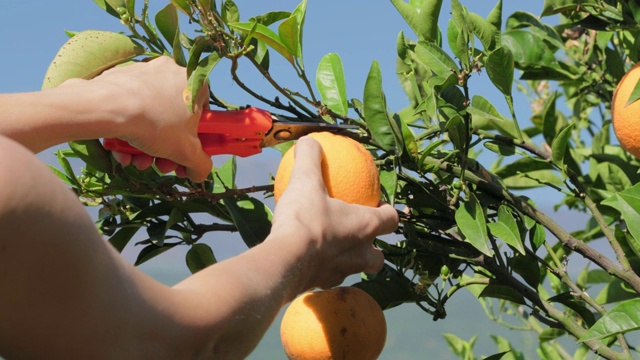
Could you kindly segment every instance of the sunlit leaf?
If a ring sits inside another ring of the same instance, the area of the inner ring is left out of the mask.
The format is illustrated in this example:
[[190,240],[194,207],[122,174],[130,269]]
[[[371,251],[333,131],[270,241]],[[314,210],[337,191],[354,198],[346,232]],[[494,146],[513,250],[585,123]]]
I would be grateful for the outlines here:
[[583,342],[593,340],[601,339],[621,334],[640,329],[640,299],[633,299],[621,303],[617,305],[609,311],[592,326],[578,341]]
[[[467,8],[462,5],[459,0],[451,0],[451,20],[457,29],[457,36],[454,40],[457,51],[456,55],[462,64],[464,69],[470,70],[470,42],[473,35],[469,27],[469,19],[467,18],[468,12]],[[452,39],[448,40],[452,42]]]
[[420,42],[415,46],[415,51],[418,61],[425,66],[427,70],[431,71],[437,75],[445,78],[458,72],[458,67],[454,59],[453,59],[443,50],[438,46],[434,44],[426,42]]
[[442,0],[431,0],[423,1],[419,10],[410,4],[402,0],[391,0],[392,3],[410,27],[418,37],[420,40],[427,40],[435,43],[438,39],[438,20],[442,3]]
[[479,95],[474,95],[471,104],[466,110],[472,115],[472,126],[479,129],[486,130],[495,130],[504,136],[516,137],[517,133],[513,122],[501,115],[492,103],[485,98]]
[[195,70],[189,75],[187,87],[189,93],[189,97],[186,101],[190,111],[192,111],[196,105],[197,95],[202,88],[207,82],[210,74],[214,67],[221,59],[219,53],[213,52],[201,60]]
[[488,223],[487,225],[493,235],[499,238],[523,255],[526,254],[524,246],[522,242],[518,225],[512,213],[505,205],[500,205],[498,212],[498,219],[496,222]]
[[594,0],[545,0],[541,16],[548,16],[556,14],[565,11],[575,9],[581,6],[599,6],[598,1]]
[[502,26],[502,0],[498,0],[498,1],[488,16],[487,15],[486,21],[499,31],[501,30]]
[[488,54],[486,66],[487,73],[489,78],[496,87],[506,96],[511,96],[514,77],[514,57],[509,49],[505,47],[500,47]]
[[223,21],[226,24],[238,22],[240,18],[239,10],[236,4],[231,0],[224,0],[221,13]]
[[106,173],[112,172],[113,165],[111,161],[111,157],[108,151],[104,149],[99,140],[80,140],[78,141],[70,142],[69,145],[70,149],[82,160],[89,166],[98,171]]
[[188,65],[187,64],[180,40],[180,34],[178,13],[176,7],[171,3],[169,3],[160,11],[156,15],[155,19],[158,29],[170,45],[173,51],[173,56],[177,64],[184,66]]
[[[366,80],[363,99],[364,105],[365,120],[371,133],[373,140],[383,149],[387,151],[398,150],[398,146],[395,134],[400,132],[392,118],[388,115],[387,108],[386,97],[383,91],[382,84],[382,76],[379,65],[377,61],[373,61]],[[395,125],[396,129],[391,128]]]
[[555,164],[562,170],[564,166],[564,159],[567,152],[567,149],[572,129],[573,131],[574,124],[570,124],[570,125],[564,128],[554,139],[552,145],[552,159]]
[[263,24],[248,22],[237,22],[228,24],[231,29],[241,32],[247,35],[251,34],[251,36],[265,43],[270,47],[279,53],[292,64],[294,64],[294,56],[276,33]]
[[612,197],[605,200],[603,204],[613,207],[619,211],[625,221],[628,230],[631,237],[627,240],[634,243],[632,246],[640,247],[640,184],[636,184],[630,188],[617,193]]
[[316,75],[316,84],[322,98],[323,104],[336,113],[342,115],[347,115],[348,111],[348,101],[346,91],[346,85],[342,63],[340,56],[334,53],[330,53],[322,57],[318,64]]
[[465,241],[470,243],[478,250],[484,254],[490,256],[494,255],[491,249],[487,229],[486,220],[483,209],[475,196],[472,193],[467,200],[462,203],[460,207],[456,210],[455,217],[456,222],[460,230],[465,237]]
[[500,44],[498,43],[500,31],[490,23],[478,14],[474,13],[468,13],[467,18],[469,22],[469,27],[473,34],[475,34],[480,40],[484,47],[486,51],[493,51]]

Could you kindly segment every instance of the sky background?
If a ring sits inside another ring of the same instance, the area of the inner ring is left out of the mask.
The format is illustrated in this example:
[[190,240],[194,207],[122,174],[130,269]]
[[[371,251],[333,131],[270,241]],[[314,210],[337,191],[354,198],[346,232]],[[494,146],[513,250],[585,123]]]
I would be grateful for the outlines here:
[[[413,40],[415,36],[389,1],[341,0],[309,1],[304,32],[304,56],[307,72],[313,83],[316,65],[325,53],[336,52],[342,57],[349,98],[362,98],[364,83],[372,61],[377,59],[382,70],[384,88],[390,110],[398,111],[407,105],[407,100],[397,80],[395,72],[396,51],[395,46],[398,33],[402,31]],[[0,0],[0,42],[1,46],[0,67],[0,93],[38,91],[49,64],[59,49],[68,39],[64,31],[101,30],[128,31],[117,19],[105,13],[90,0],[51,1],[47,0]],[[478,324],[470,322],[469,311],[475,314],[482,312],[479,306],[460,308],[465,300],[462,296],[459,304],[456,299],[450,304],[449,319],[435,323],[424,313],[409,305],[387,312],[389,327],[389,340],[382,358],[402,359],[429,352],[436,358],[449,358],[440,333],[455,332],[467,339],[482,332],[481,342],[487,343],[489,329],[497,329],[481,313]],[[277,167],[279,156],[275,151],[267,151],[263,154],[238,161],[238,183],[239,187],[264,184]],[[162,281],[173,283],[188,275],[182,253],[173,250],[148,263],[143,269]],[[244,94],[232,83],[228,70],[228,64],[220,63],[210,81],[216,93],[227,101],[238,104],[256,103],[249,95]],[[286,0],[273,2],[237,0],[242,20],[272,10],[293,10],[299,1]],[[481,94],[495,104],[501,113],[508,114],[508,110],[501,94],[492,86],[484,72],[473,76],[471,83],[471,95]],[[216,234],[215,238],[207,239],[220,261],[246,249],[237,236]],[[272,71],[274,78],[292,89],[303,91],[305,86],[295,75],[289,65],[272,52]],[[258,359],[282,358],[276,326],[274,325],[252,357]],[[505,0],[503,18],[517,10],[540,14],[543,1],[519,1]],[[496,5],[493,0],[461,0],[462,4],[484,17]],[[244,81],[265,95],[271,94],[266,82],[260,76],[250,72],[243,72]],[[527,119],[530,113],[528,103],[520,96],[515,97],[518,119]],[[445,0],[440,16],[440,27],[445,30],[450,11],[450,1]],[[53,148],[39,154],[40,159],[50,164],[57,165]],[[150,0],[152,14],[167,4],[168,0]],[[518,342],[531,348],[531,339],[513,335]],[[139,250],[129,247],[124,255],[131,260]],[[214,157],[214,163],[221,165],[227,157]],[[482,355],[492,354],[490,349]]]

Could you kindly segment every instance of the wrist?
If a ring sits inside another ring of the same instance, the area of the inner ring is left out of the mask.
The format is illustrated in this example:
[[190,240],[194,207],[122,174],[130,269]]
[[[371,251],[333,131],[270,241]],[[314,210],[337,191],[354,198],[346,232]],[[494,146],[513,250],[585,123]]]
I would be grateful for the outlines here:
[[[316,248],[308,235],[300,231],[305,227],[289,227],[282,229],[274,228],[271,233],[261,245],[272,247],[277,254],[277,257],[289,263],[285,266],[289,267],[288,274],[289,278],[287,280],[290,285],[290,291],[287,295],[287,301],[291,301],[298,295],[314,287],[315,286],[314,275],[318,269],[318,256]],[[287,230],[289,228],[295,228],[296,231]]]

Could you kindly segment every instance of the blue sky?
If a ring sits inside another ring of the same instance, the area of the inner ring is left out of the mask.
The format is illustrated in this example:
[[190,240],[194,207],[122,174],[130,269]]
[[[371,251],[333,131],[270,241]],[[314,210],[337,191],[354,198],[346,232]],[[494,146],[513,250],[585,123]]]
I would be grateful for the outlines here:
[[[383,73],[383,84],[390,109],[396,111],[406,106],[406,99],[396,79],[395,70],[396,53],[395,46],[397,35],[402,30],[409,38],[416,38],[389,1],[353,0],[309,0],[304,36],[304,56],[308,74],[313,77],[318,60],[326,53],[335,52],[341,56],[344,66],[349,98],[362,98],[362,89],[371,63],[374,59],[379,62]],[[91,29],[118,31],[127,31],[118,20],[105,13],[90,0],[53,1],[49,0],[0,0],[0,14],[2,54],[0,58],[0,93],[38,91],[49,64],[62,44],[67,40],[64,30],[79,31]],[[263,185],[277,167],[278,155],[272,152],[239,161],[238,180],[240,186]],[[239,92],[222,63],[210,81],[217,94],[232,102],[246,104],[254,101],[250,96]],[[272,2],[262,1],[236,0],[242,20],[272,10],[293,10],[299,1],[285,0]],[[501,95],[488,81],[486,74],[482,72],[473,82],[472,95],[480,93],[495,103],[503,114],[509,114]],[[222,236],[208,241],[214,248],[218,259],[223,259],[245,249],[236,236]],[[272,70],[275,78],[293,89],[303,90],[304,86],[295,76],[286,62],[272,60]],[[187,274],[184,262],[178,252],[169,252],[158,260],[172,265],[163,276],[178,278]],[[540,14],[542,1],[505,1],[503,13],[507,15],[517,10]],[[460,0],[468,9],[485,17],[495,4],[494,0]],[[529,114],[528,103],[516,97],[516,110],[520,119],[526,119]],[[445,0],[441,14],[440,26],[446,28],[451,1]],[[267,93],[268,89],[260,77],[248,78],[244,81]],[[47,163],[56,164],[52,148],[38,155]],[[169,0],[150,0],[151,8],[157,10],[164,6]],[[221,164],[227,158],[214,156],[214,163]],[[276,335],[270,335],[273,343],[278,341]],[[130,258],[139,250],[126,253]],[[425,318],[424,323],[432,323]],[[390,337],[394,330],[390,327]],[[278,56],[274,53],[272,59]]]

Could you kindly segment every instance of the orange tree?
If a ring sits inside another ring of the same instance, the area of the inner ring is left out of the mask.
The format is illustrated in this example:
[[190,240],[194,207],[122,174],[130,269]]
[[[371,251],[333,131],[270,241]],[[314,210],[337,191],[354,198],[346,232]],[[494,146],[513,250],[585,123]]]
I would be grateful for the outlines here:
[[[315,82],[303,60],[303,31],[307,0],[291,11],[273,11],[245,20],[232,0],[172,0],[156,14],[150,14],[147,2],[135,4],[134,0],[94,0],[124,25],[125,34],[92,31],[73,33],[48,71],[44,87],[55,86],[68,77],[90,77],[113,65],[166,53],[188,69],[190,94],[198,92],[215,66],[227,66],[235,83],[253,99],[252,105],[266,107],[290,119],[356,124],[359,138],[377,159],[384,199],[396,206],[402,216],[397,241],[375,241],[386,255],[385,269],[355,285],[367,291],[385,308],[417,305],[436,320],[445,318],[447,301],[461,289],[474,293],[487,312],[512,316],[519,328],[539,333],[539,354],[543,359],[586,358],[591,351],[609,359],[631,359],[636,350],[624,337],[640,327],[640,264],[640,213],[639,162],[617,145],[611,125],[611,104],[615,87],[628,69],[639,60],[640,6],[629,0],[545,0],[541,17],[525,12],[503,14],[500,0],[486,18],[467,10],[459,0],[451,0],[451,14],[445,30],[438,27],[442,0],[392,0],[388,7],[396,9],[414,33],[397,36],[397,76],[410,101],[406,108],[390,112],[385,101],[379,64],[374,60],[358,97],[347,96],[341,60],[338,54],[327,54],[315,66]],[[211,248],[199,241],[211,231],[238,231],[249,247],[261,242],[270,230],[271,210],[261,201],[273,191],[270,183],[241,190],[235,184],[235,160],[214,169],[206,182],[198,184],[153,170],[139,171],[118,166],[97,140],[71,143],[69,149],[58,152],[61,168],[55,170],[88,206],[99,206],[97,225],[115,248],[121,251],[137,232],[144,234],[136,265],[177,246],[189,246],[185,261],[192,272],[216,262]],[[569,232],[526,194],[558,198],[557,209],[584,214],[588,219],[581,230]],[[268,99],[238,76],[239,65],[255,68],[279,94]],[[270,73],[269,64],[280,57],[301,80],[299,89],[284,88]],[[534,114],[525,121],[512,102],[515,90],[526,94]],[[474,358],[472,343],[447,335],[452,350],[465,359]],[[499,350],[494,358],[523,356],[501,337],[495,337]],[[502,95],[510,111],[506,115],[481,94],[491,92]],[[218,93],[211,92],[211,107],[239,109]],[[474,89],[468,81],[483,72],[494,87]],[[68,160],[74,157],[86,162],[81,174],[75,174]],[[562,336],[578,344],[574,354],[562,346]],[[632,90],[624,106],[640,97],[633,84],[627,84]],[[578,270],[574,264],[577,257],[585,258],[588,265]]]

